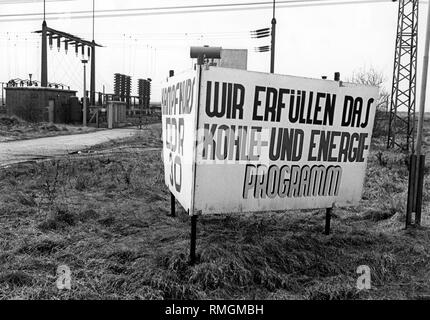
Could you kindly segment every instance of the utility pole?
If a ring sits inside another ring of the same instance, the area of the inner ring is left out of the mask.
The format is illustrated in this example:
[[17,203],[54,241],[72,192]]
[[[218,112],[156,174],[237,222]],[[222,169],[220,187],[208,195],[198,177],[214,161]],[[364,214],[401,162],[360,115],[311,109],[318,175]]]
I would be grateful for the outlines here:
[[92,24],[93,22],[92,29],[92,39],[94,42],[95,36],[95,0],[93,0],[93,9]]
[[83,126],[86,127],[87,125],[87,106],[86,87],[86,63],[89,61],[87,60],[82,60],[84,73],[83,78]]
[[46,17],[45,8],[46,10],[45,0],[44,1],[44,7],[43,11],[44,19],[42,25],[42,40],[41,47],[42,45],[41,52],[41,87],[47,87],[48,85],[48,72],[47,45],[47,26],[45,18]]
[[272,27],[271,34],[271,56],[270,69],[270,73],[274,73],[275,55],[275,36],[276,28],[275,9],[275,0],[273,0],[273,17],[271,23]]
[[2,92],[1,90],[2,94],[2,106],[4,106],[5,105],[4,100],[4,84],[5,83],[1,82],[1,88]]
[[93,8],[92,35],[91,57],[91,69],[90,90],[90,103],[91,105],[95,105],[95,46],[96,48],[95,41],[95,0],[93,0]]
[[428,4],[427,21],[426,35],[424,55],[423,62],[423,68],[421,84],[420,101],[420,106],[418,124],[417,137],[415,150],[416,154],[416,159],[417,163],[415,167],[416,172],[415,177],[416,202],[415,206],[415,225],[420,226],[421,222],[421,210],[422,202],[423,182],[424,174],[425,154],[422,154],[422,144],[423,128],[426,97],[427,81],[429,61],[430,37],[430,4]]

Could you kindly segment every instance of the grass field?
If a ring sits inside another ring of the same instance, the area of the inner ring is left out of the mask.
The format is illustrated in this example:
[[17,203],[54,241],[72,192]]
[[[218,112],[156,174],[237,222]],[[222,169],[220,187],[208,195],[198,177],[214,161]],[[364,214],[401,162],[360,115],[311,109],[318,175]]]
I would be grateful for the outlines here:
[[[384,139],[375,139],[370,156],[362,202],[358,207],[346,209],[335,208],[331,236],[324,235],[324,211],[316,210],[253,214],[207,216],[199,218],[197,247],[198,265],[188,265],[190,218],[177,206],[178,217],[169,217],[170,194],[165,186],[161,158],[160,125],[126,141],[109,142],[79,156],[34,164],[20,164],[0,171],[0,299],[293,299],[430,299],[430,195],[429,164],[426,171],[424,193],[423,227],[404,230],[405,210],[408,171],[403,154],[384,150]],[[59,291],[55,285],[57,266],[66,264],[72,271],[72,289]],[[371,268],[372,289],[359,291],[356,287],[357,269],[362,264]]]
[[82,126],[74,125],[57,125],[46,123],[31,123],[18,118],[14,116],[11,117],[0,114],[0,142],[30,139],[62,135],[66,135],[93,132],[101,129],[90,127],[83,128]]
[[[0,114],[0,142],[23,140],[64,135],[70,135],[75,134],[88,133],[106,129],[107,127],[107,123],[101,123],[99,129],[95,123],[89,124],[86,128],[80,125],[62,124],[52,124],[46,122],[38,123],[33,123],[25,121],[15,116],[8,116]],[[121,127],[128,126],[136,126],[138,128],[141,120],[143,125],[147,124],[160,122],[160,116],[153,114],[155,115],[146,115],[141,118],[136,117],[127,119],[128,122],[121,124]]]

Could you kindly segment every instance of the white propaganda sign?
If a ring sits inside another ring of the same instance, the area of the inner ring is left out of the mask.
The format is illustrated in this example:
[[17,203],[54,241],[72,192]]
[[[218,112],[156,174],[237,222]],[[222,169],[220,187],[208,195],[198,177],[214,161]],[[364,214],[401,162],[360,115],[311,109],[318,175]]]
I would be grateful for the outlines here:
[[[198,117],[190,116],[184,132],[190,128],[195,132],[188,135],[197,140],[197,148],[194,140],[189,147],[192,153],[188,159],[194,159],[182,177],[191,175],[191,186],[185,186],[183,178],[182,187],[191,192],[176,198],[191,212],[214,213],[223,213],[316,208],[356,205],[361,198],[378,94],[378,88],[338,82],[220,68],[202,69],[200,93],[200,108],[194,107]],[[166,171],[169,167],[165,139],[164,155]],[[163,138],[167,129],[163,115]],[[190,201],[185,204],[181,202],[183,197]]]

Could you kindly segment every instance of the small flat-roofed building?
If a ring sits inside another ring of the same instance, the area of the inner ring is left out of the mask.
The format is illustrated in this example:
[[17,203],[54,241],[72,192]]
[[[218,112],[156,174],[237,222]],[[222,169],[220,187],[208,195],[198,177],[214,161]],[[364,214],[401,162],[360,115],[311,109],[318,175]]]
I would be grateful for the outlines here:
[[56,88],[44,87],[37,87],[33,86],[25,87],[10,86],[5,88],[6,94],[6,108],[8,116],[15,115],[27,121],[37,122],[70,123],[71,107],[70,98],[76,96],[76,91]]
[[221,58],[219,59],[214,59],[214,63],[219,67],[238,69],[247,70],[248,50],[246,49],[221,49]]

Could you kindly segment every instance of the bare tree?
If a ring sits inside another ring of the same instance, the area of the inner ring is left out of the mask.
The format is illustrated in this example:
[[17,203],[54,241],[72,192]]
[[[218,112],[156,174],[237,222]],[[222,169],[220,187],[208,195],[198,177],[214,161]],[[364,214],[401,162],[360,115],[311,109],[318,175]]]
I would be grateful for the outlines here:
[[353,72],[352,76],[346,80],[348,82],[367,85],[380,87],[379,99],[378,100],[378,105],[382,103],[386,103],[391,94],[381,85],[386,81],[386,78],[382,71],[380,71],[372,67],[368,68],[370,69],[363,68]]
[[368,68],[370,69],[363,68],[353,72],[352,76],[346,80],[348,82],[372,86],[376,86],[380,88],[379,94],[379,98],[377,102],[377,108],[375,117],[375,121],[373,133],[373,136],[378,137],[385,135],[387,133],[388,123],[388,113],[390,93],[382,86],[386,79],[385,75],[380,71],[372,67]]
[[366,68],[363,68],[353,72],[352,76],[351,77],[348,81],[350,82],[368,85],[376,86],[380,86],[386,79],[382,72],[378,71],[372,67],[367,70]]

